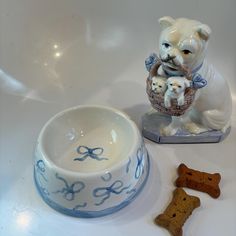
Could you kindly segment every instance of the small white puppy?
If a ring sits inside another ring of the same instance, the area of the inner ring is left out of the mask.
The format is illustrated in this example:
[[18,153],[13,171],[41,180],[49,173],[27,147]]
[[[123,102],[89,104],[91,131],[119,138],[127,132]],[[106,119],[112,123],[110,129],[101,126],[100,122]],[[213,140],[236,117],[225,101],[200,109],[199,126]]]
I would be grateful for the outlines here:
[[167,108],[171,107],[171,99],[177,99],[177,102],[179,106],[185,105],[184,104],[184,97],[185,89],[188,87],[190,87],[190,81],[188,80],[184,77],[177,76],[175,77],[169,77],[167,81],[167,90],[165,94],[164,101],[165,107]]
[[157,94],[164,94],[167,88],[167,79],[163,77],[153,77],[152,80],[152,91]]

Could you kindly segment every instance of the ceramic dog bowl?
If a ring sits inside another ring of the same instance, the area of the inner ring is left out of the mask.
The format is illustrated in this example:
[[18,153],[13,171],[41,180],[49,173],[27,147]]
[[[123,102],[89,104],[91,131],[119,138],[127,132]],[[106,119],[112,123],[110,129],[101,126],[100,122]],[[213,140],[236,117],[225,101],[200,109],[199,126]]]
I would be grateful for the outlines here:
[[47,122],[40,133],[35,151],[34,173],[35,183],[39,193],[47,204],[59,212],[76,217],[98,217],[113,213],[129,204],[138,194],[144,186],[147,180],[149,172],[149,157],[138,129],[134,123],[127,115],[120,111],[112,108],[97,106],[80,106],[68,109],[56,115]]

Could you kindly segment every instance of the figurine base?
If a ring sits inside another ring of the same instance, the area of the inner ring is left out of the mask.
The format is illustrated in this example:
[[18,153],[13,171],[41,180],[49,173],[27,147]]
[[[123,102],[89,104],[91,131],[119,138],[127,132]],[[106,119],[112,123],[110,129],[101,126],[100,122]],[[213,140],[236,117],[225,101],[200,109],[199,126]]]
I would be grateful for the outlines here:
[[228,128],[224,134],[222,131],[216,130],[212,130],[198,134],[192,134],[187,131],[183,130],[177,132],[175,135],[171,136],[162,136],[160,133],[160,128],[169,124],[170,124],[171,120],[171,116],[166,115],[156,112],[154,113],[146,113],[142,118],[142,132],[143,136],[157,143],[170,144],[197,143],[217,143],[223,140],[227,137],[230,132],[230,128]]

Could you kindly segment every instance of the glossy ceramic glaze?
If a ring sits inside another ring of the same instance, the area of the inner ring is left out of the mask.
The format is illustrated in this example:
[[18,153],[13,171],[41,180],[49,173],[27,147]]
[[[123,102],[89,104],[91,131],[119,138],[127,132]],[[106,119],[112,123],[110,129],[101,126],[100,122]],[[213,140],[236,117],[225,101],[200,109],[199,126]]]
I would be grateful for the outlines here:
[[125,114],[115,109],[101,106],[80,106],[65,110],[51,118],[43,128],[39,136],[35,152],[34,172],[35,182],[38,191],[46,203],[55,209],[61,212],[72,216],[85,217],[97,217],[113,213],[130,203],[141,190],[146,182],[149,171],[149,160],[147,152],[137,127],[131,119]]
[[[185,111],[185,113],[179,117],[177,117],[173,114],[171,123],[167,126],[162,128],[161,133],[165,136],[172,136],[185,129],[191,134],[195,135],[206,131],[219,130],[224,134],[229,130],[232,111],[232,102],[231,93],[226,79],[217,72],[217,70],[206,62],[205,58],[207,51],[207,47],[211,33],[211,28],[207,25],[195,20],[184,18],[178,18],[176,19],[166,16],[159,19],[160,26],[162,30],[159,39],[159,59],[162,63],[158,70],[159,75],[169,78],[172,76],[184,75],[180,68],[181,67],[187,68],[192,78],[192,87],[197,84],[200,80],[205,81],[203,87],[197,90],[193,103],[189,109]],[[165,107],[171,107],[169,88],[165,94]],[[181,99],[181,95],[175,90],[175,96],[178,101],[178,105],[184,105],[184,101],[179,104],[179,99]],[[216,97],[217,94],[221,94],[221,97]],[[182,96],[182,100],[184,100],[184,96]]]
[[[232,0],[187,0],[170,1],[152,0],[139,1],[135,0],[67,0],[0,0],[0,125],[0,235],[7,236],[141,236],[167,236],[168,232],[153,224],[153,220],[167,205],[174,189],[173,182],[177,176],[175,169],[182,161],[193,168],[210,172],[219,171],[222,176],[222,196],[215,201],[205,194],[189,190],[188,193],[198,196],[204,203],[187,223],[184,230],[186,236],[236,236],[236,171],[236,144],[236,109],[235,51],[236,33],[234,25],[236,21],[236,1]],[[150,105],[145,91],[147,72],[144,66],[144,59],[152,52],[157,50],[160,31],[158,19],[164,15],[170,15],[177,18],[181,16],[199,20],[212,27],[212,36],[209,43],[207,58],[225,77],[230,83],[230,88],[234,99],[231,134],[221,144],[158,145],[145,139],[145,145],[149,152],[152,165],[148,181],[140,195],[128,206],[114,214],[94,219],[81,219],[68,217],[48,207],[37,193],[32,176],[32,157],[38,135],[43,126],[50,117],[64,109],[82,104],[98,104],[115,107],[124,111],[138,124],[144,113],[150,110]]]

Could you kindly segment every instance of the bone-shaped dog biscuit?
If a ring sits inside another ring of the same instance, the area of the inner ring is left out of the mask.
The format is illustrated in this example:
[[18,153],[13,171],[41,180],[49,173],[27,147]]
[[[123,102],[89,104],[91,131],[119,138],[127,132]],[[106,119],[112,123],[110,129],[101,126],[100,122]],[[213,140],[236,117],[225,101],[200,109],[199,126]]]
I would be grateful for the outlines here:
[[202,172],[188,168],[185,164],[180,164],[178,168],[178,172],[179,176],[176,181],[176,186],[179,187],[186,187],[207,193],[212,197],[217,199],[220,195],[220,191],[219,184],[221,177],[219,173],[212,174],[204,172]]
[[200,206],[200,199],[197,197],[189,195],[181,188],[178,188],[174,191],[172,200],[166,209],[163,214],[161,214],[155,218],[155,222],[156,224],[165,228],[174,236],[182,236],[182,228],[184,224],[187,219],[192,213],[194,209]]

